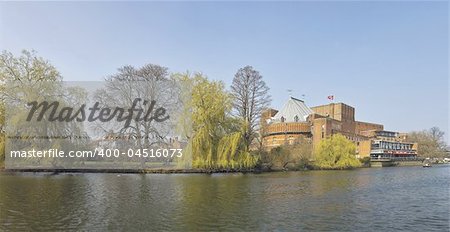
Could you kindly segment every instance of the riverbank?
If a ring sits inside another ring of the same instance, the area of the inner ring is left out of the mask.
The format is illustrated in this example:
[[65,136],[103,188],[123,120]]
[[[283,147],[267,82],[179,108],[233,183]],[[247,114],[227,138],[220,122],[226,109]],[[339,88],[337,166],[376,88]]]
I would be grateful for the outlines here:
[[[363,167],[343,169],[279,169],[263,170],[259,169],[243,170],[216,170],[194,169],[4,169],[0,169],[0,173],[31,173],[52,173],[56,174],[61,173],[105,173],[128,174],[202,174],[225,173],[261,173],[284,172],[290,172],[313,171],[329,171],[352,170],[372,168],[378,168],[378,166],[374,166],[372,167]],[[408,163],[408,164],[389,166],[389,168],[402,167],[413,167],[422,166],[422,163]],[[433,164],[437,166],[445,165],[446,164]]]
[[37,172],[56,173],[54,174],[61,173],[106,173],[129,174],[200,174],[223,173],[260,173],[263,171],[257,170],[215,170],[193,169],[1,169],[0,172],[12,173],[17,172]]

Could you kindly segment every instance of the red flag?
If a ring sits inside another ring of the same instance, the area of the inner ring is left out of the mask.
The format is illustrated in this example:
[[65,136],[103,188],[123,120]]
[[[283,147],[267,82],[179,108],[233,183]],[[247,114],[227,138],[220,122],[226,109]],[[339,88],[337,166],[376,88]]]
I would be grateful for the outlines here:
[[334,95],[329,95],[327,98],[330,100],[334,100]]

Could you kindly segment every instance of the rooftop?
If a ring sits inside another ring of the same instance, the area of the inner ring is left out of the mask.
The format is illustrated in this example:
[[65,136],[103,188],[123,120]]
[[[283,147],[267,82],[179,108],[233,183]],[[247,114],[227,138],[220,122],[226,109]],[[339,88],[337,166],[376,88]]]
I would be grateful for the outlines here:
[[276,114],[274,116],[271,120],[274,122],[306,122],[307,117],[314,112],[303,102],[305,101],[292,97],[290,97],[288,101],[287,101],[282,109]]

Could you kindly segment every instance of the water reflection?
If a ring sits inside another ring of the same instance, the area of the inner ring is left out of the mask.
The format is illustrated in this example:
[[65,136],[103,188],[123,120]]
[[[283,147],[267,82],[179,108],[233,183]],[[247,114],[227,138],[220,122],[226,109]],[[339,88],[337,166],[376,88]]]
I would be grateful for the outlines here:
[[362,231],[397,230],[412,231],[448,230],[449,200],[448,190],[450,166],[443,166],[427,169],[410,167],[404,168],[365,169],[350,171],[325,171],[253,174],[175,175],[64,174],[51,176],[40,174],[0,174],[0,230],[173,230],[193,231],[204,230],[243,230],[247,231],[278,230],[296,231],[300,230],[355,230]]

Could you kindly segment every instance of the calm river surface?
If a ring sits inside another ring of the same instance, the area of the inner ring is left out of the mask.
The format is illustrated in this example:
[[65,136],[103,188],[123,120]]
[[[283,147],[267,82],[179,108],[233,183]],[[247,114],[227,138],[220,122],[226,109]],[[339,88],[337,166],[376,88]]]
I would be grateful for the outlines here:
[[414,167],[376,168],[347,171],[318,171],[254,174],[151,174],[147,175],[133,174],[63,174],[57,175],[35,174],[0,174],[0,231],[63,230],[103,231],[107,230],[122,231],[162,230],[203,231],[273,231],[298,231],[302,230],[327,231],[390,231],[394,230],[409,231],[449,231],[450,203],[449,195],[450,179],[450,165],[428,168]]

